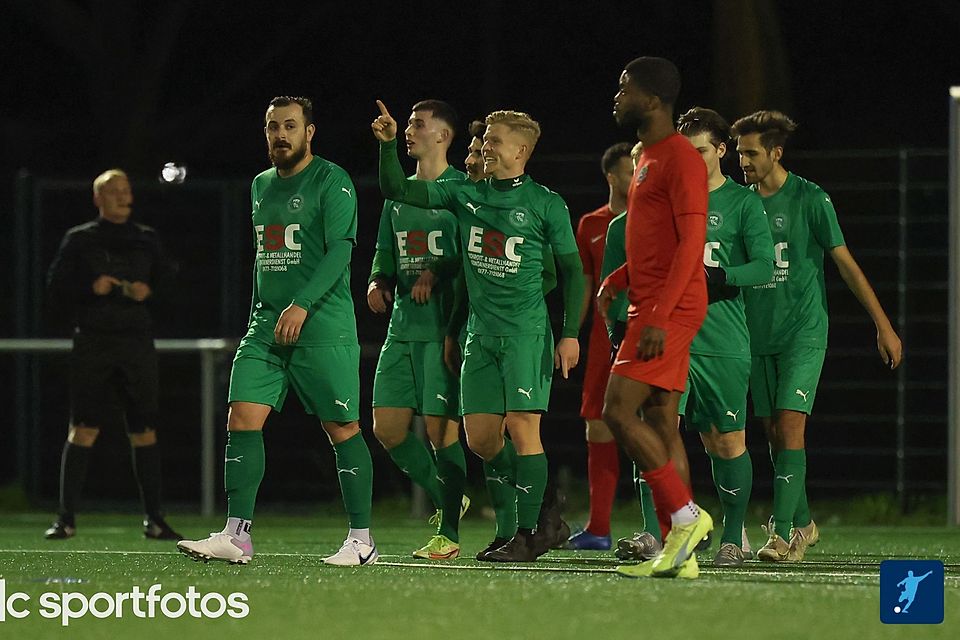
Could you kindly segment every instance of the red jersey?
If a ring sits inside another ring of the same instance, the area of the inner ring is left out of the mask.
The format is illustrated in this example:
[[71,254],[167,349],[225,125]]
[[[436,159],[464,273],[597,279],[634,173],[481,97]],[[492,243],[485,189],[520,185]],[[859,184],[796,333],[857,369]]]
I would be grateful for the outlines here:
[[[630,315],[638,317],[643,323],[662,327],[666,321],[698,328],[706,315],[707,297],[704,273],[702,266],[702,250],[706,237],[706,218],[708,198],[706,165],[697,150],[680,134],[676,133],[644,149],[639,159],[628,193],[628,212],[626,222],[626,247],[629,284]],[[695,214],[703,219],[702,224],[696,226],[698,252],[687,255],[697,265],[678,265],[683,276],[667,281],[679,244],[679,218]]]
[[583,272],[593,278],[593,284],[594,292],[599,288],[601,268],[608,224],[615,215],[607,204],[595,210],[582,216],[579,221],[576,233],[576,241],[583,266]]

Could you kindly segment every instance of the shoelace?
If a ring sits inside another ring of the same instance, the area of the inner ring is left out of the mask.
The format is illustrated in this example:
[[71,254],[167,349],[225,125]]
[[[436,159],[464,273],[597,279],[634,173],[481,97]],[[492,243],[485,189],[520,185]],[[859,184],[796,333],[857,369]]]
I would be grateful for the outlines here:
[[434,515],[429,518],[428,523],[429,524],[435,525],[439,526],[442,516],[442,511],[438,508]]

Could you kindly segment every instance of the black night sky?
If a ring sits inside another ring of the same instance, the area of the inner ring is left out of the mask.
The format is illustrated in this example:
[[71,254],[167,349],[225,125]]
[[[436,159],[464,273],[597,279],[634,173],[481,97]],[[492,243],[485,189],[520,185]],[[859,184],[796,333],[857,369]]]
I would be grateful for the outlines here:
[[482,1],[471,3],[247,3],[190,1],[145,3],[15,0],[0,27],[6,89],[0,99],[5,173],[25,166],[37,174],[92,176],[113,163],[148,172],[170,159],[187,163],[196,176],[246,178],[265,167],[260,120],[268,99],[277,94],[305,94],[315,100],[319,128],[314,148],[356,174],[374,173],[375,146],[368,128],[379,96],[402,115],[417,98],[436,97],[452,102],[467,120],[498,107],[530,111],[544,125],[540,153],[598,153],[626,135],[615,127],[609,112],[617,78],[624,63],[642,53],[670,57],[680,66],[685,82],[678,109],[700,104],[717,108],[731,120],[758,108],[781,108],[801,124],[794,147],[805,149],[946,145],[947,87],[959,82],[960,4],[947,1],[921,2],[922,10],[903,3],[746,0],[678,0],[572,3]]

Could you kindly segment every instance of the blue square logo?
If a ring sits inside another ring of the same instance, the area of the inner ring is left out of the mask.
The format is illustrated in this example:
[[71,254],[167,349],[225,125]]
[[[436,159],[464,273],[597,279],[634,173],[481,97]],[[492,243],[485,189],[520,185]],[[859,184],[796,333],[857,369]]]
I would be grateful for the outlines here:
[[944,567],[942,561],[932,560],[887,560],[880,563],[880,621],[886,624],[941,624],[944,619]]

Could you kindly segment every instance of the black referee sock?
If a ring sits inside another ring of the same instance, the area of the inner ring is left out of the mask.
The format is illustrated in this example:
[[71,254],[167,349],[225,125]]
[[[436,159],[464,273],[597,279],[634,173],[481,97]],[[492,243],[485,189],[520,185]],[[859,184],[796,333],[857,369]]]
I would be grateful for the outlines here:
[[60,483],[60,497],[59,520],[70,526],[75,526],[75,514],[77,505],[87,473],[87,469],[91,451],[91,447],[83,447],[66,441],[62,453]]
[[138,482],[145,514],[152,519],[161,519],[162,515],[161,508],[161,470],[159,445],[155,444],[141,447],[132,447],[134,471]]

